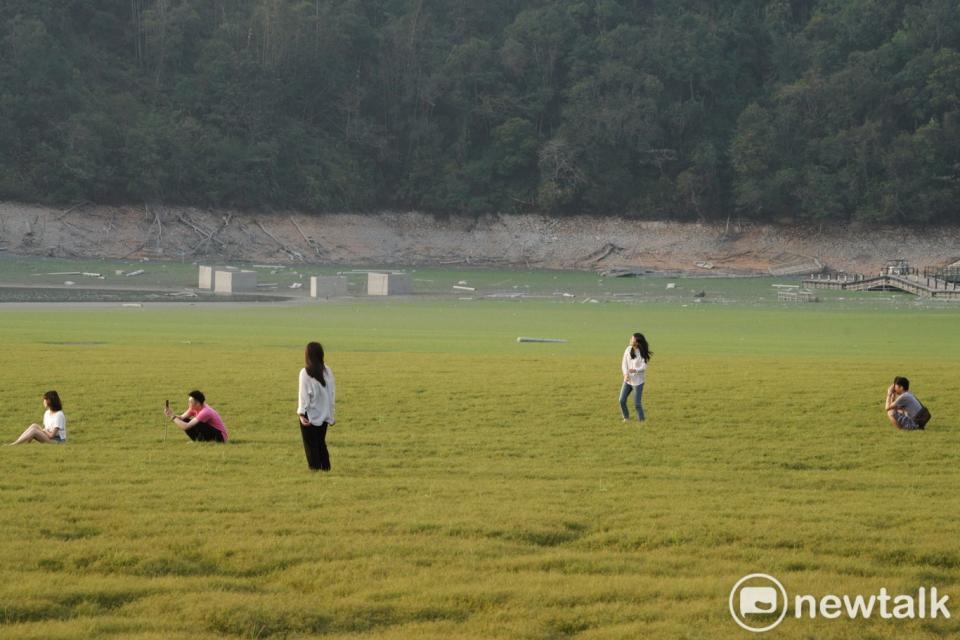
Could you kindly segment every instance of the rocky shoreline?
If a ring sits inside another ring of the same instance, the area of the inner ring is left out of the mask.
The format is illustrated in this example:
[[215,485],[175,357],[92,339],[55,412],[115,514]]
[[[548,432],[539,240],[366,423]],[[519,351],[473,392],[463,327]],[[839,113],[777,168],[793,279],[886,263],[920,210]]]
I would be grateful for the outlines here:
[[317,215],[288,212],[261,213],[153,205],[122,207],[86,205],[64,208],[0,202],[0,251],[16,255],[112,259],[135,258],[376,266],[459,266],[596,270],[637,270],[642,272],[747,275],[759,274],[792,275],[820,269],[874,274],[889,259],[902,259],[917,267],[945,265],[960,261],[960,228],[933,228],[851,227],[814,229],[754,224],[700,224],[577,216],[558,218],[535,215],[514,215],[440,218],[415,212],[367,214],[336,213]]

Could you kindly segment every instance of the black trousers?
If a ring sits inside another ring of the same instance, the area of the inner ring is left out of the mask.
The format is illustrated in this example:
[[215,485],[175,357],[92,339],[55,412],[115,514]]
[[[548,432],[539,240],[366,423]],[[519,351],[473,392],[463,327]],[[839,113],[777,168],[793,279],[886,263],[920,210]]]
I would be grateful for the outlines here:
[[331,468],[329,453],[325,440],[328,424],[326,421],[319,425],[312,425],[305,426],[300,424],[302,438],[308,466],[312,470],[318,470],[329,471]]
[[211,441],[224,442],[223,435],[221,432],[207,423],[200,422],[189,428],[183,431],[191,440],[198,441]]

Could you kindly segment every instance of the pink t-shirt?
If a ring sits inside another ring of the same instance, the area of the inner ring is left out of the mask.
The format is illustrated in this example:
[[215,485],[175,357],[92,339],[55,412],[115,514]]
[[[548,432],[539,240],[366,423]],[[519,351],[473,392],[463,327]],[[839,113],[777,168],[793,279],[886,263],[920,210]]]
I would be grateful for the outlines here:
[[221,432],[225,443],[229,437],[227,429],[218,413],[208,405],[204,405],[198,412],[193,409],[188,410],[188,415],[197,418],[199,422],[203,422],[207,424]]

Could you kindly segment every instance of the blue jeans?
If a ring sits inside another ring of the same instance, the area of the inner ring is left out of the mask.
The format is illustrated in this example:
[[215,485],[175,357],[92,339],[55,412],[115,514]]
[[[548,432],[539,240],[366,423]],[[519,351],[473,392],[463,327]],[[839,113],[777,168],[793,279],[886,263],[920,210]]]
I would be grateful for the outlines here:
[[631,392],[635,392],[634,397],[634,405],[638,420],[643,421],[645,417],[641,401],[644,384],[642,383],[636,386],[624,382],[621,389],[619,400],[621,411],[624,419],[629,419],[629,414],[627,406],[627,399]]

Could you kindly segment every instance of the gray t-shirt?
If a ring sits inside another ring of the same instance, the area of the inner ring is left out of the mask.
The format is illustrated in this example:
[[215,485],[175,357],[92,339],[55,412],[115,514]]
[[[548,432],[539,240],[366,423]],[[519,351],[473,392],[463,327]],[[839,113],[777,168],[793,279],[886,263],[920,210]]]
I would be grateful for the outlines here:
[[917,415],[922,409],[922,405],[912,393],[907,390],[894,401],[894,406],[903,410],[908,414],[910,418],[915,419]]

